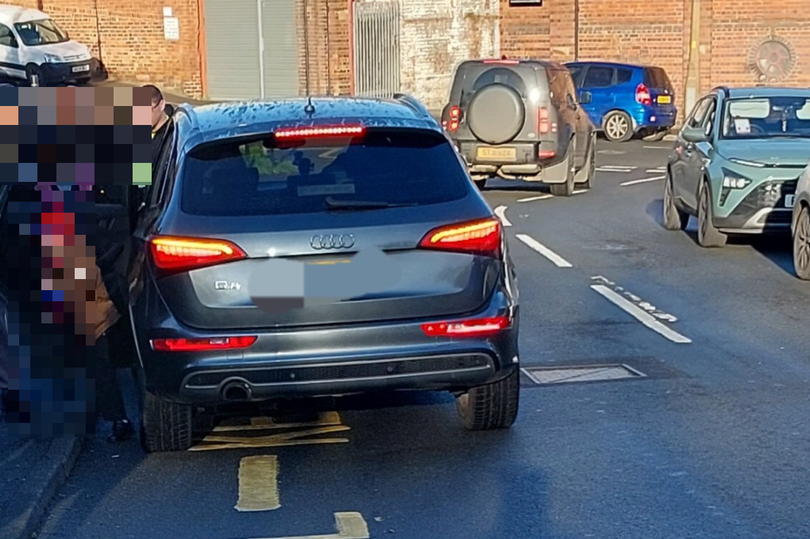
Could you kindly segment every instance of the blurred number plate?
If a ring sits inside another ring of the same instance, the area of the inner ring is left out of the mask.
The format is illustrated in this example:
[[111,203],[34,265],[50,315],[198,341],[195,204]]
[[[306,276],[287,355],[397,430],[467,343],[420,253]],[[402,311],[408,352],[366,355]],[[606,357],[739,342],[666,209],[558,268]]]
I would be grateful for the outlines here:
[[671,97],[669,96],[660,96],[656,99],[659,104],[670,104],[671,102]]
[[72,68],[73,73],[74,72],[83,72],[91,70],[89,65],[82,65],[80,66],[76,66]]
[[786,195],[785,198],[785,207],[788,208],[793,208],[795,204],[795,195]]
[[501,148],[481,147],[477,149],[477,157],[481,160],[506,160],[513,161],[517,159],[517,155],[516,148]]

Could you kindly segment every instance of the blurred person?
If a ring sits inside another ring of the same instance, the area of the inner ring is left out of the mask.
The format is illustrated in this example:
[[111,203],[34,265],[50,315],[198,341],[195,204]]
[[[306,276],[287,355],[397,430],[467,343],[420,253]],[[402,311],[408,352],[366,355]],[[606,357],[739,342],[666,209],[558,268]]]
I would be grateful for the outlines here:
[[164,96],[160,89],[153,85],[147,85],[143,87],[151,89],[151,110],[152,136],[153,142],[152,159],[153,167],[156,162],[161,145],[168,129],[170,115],[173,110],[171,106],[166,103]]

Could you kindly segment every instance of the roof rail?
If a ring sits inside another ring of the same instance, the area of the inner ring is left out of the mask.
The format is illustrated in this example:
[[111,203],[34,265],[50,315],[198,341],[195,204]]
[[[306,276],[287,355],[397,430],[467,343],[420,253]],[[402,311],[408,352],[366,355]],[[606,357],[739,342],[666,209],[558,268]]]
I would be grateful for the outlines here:
[[423,103],[413,96],[408,94],[400,93],[395,93],[393,96],[394,99],[403,103],[407,105],[424,116],[427,117],[432,118],[432,116],[427,108]]

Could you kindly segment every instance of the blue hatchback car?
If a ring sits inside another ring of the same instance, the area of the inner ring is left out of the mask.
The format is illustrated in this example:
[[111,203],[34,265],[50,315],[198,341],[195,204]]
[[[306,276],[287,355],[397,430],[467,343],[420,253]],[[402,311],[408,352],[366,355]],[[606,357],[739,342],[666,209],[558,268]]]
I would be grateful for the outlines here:
[[665,70],[659,67],[603,62],[573,62],[565,65],[571,72],[576,83],[580,102],[594,124],[603,131],[608,140],[619,142],[629,141],[636,134],[660,141],[675,124],[677,114],[674,89]]

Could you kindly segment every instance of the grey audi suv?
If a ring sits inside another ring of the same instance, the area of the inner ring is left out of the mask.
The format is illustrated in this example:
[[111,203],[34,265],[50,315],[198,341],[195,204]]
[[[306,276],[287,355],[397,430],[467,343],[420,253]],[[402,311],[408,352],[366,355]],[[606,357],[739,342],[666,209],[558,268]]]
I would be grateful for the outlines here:
[[516,420],[519,396],[518,299],[515,274],[502,226],[473,183],[451,142],[420,101],[402,94],[390,99],[326,98],[177,107],[155,165],[148,199],[138,213],[130,275],[130,316],[140,361],[143,442],[148,451],[184,450],[192,444],[193,413],[227,403],[353,394],[379,390],[441,390],[453,392],[462,425],[471,430],[507,428]]

